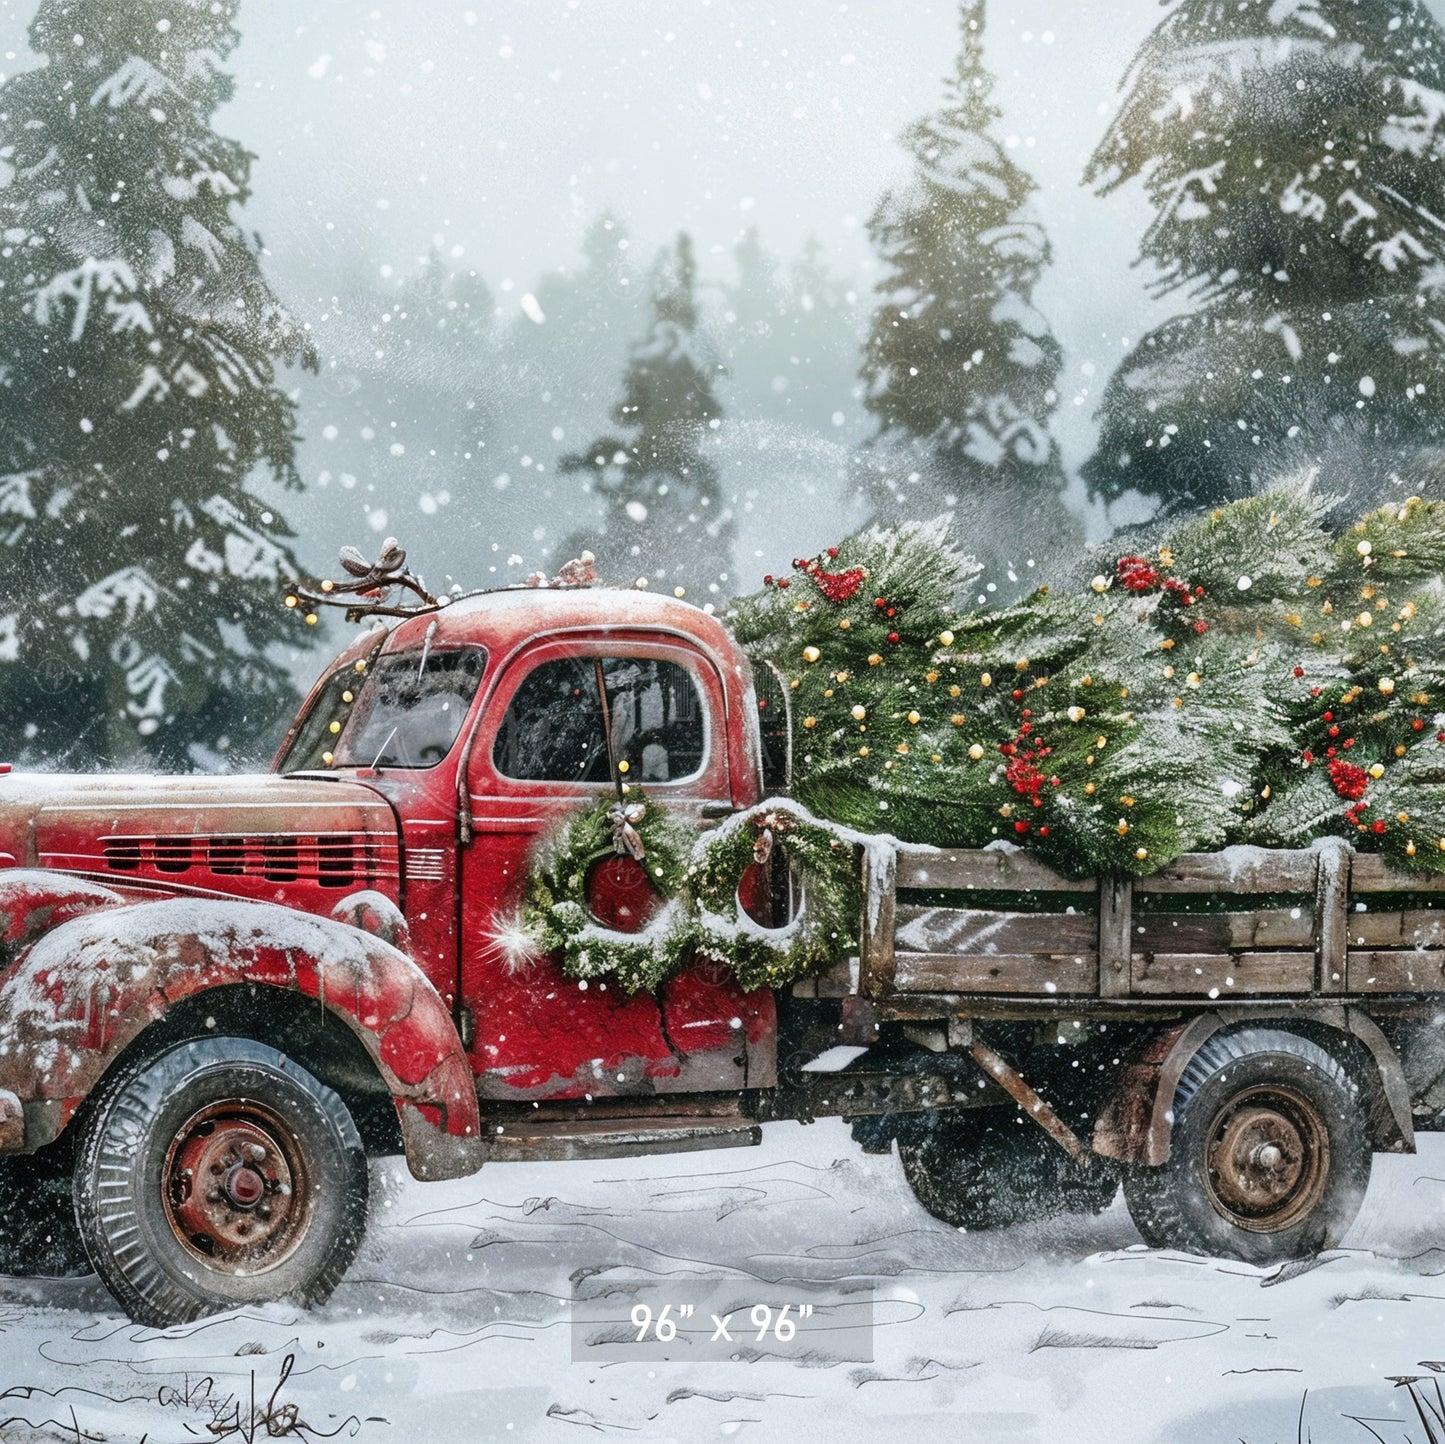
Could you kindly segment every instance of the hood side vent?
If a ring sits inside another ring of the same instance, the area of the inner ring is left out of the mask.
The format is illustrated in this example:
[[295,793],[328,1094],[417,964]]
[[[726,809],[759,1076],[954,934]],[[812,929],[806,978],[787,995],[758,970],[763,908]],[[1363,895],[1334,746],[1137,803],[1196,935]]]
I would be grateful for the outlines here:
[[[347,889],[396,878],[397,861],[394,842],[369,834],[338,833],[315,835],[250,835],[111,837],[102,839],[102,864],[107,872],[159,876],[189,873],[201,887],[206,873],[215,879],[262,878],[273,883],[305,883],[327,889]],[[49,857],[49,865],[77,865],[81,858]]]

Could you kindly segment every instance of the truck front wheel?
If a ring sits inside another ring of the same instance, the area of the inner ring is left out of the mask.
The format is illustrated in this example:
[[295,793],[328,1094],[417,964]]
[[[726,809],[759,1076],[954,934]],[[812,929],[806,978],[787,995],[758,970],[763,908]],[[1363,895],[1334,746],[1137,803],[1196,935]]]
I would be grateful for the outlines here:
[[98,1093],[83,1127],[74,1176],[75,1211],[83,1242],[96,1271],[131,1318],[161,1328],[238,1306],[281,1299],[312,1305],[327,1299],[359,1247],[365,1224],[368,1173],[360,1137],[342,1099],[297,1064],[268,1046],[240,1037],[213,1037],[182,1043],[123,1072]]
[[1372,1152],[1360,1088],[1339,1061],[1313,1042],[1282,1030],[1254,1028],[1209,1039],[1190,1062],[1176,1088],[1170,1156],[1162,1166],[1126,1169],[1123,1182],[1130,1213],[1147,1244],[1263,1264],[1304,1256],[1337,1244],[1358,1212],[1369,1180]]
[[899,1136],[899,1151],[905,1175],[920,1204],[934,1216],[955,1227],[967,1229],[1000,1228],[1070,1212],[1097,1214],[1109,1206],[1118,1190],[1118,1169],[1107,1160],[1097,1159],[1087,1168],[1078,1164],[1037,1126],[1012,1108],[991,1108],[930,1115],[925,1125],[910,1136]]

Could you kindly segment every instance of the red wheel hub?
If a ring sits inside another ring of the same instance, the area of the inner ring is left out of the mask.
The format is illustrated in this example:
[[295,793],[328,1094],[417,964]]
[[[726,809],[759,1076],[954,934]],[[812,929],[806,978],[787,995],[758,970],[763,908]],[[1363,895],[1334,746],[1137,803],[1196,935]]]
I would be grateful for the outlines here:
[[212,1267],[235,1273],[252,1273],[276,1266],[293,1252],[304,1236],[311,1212],[311,1190],[303,1161],[282,1123],[261,1105],[244,1099],[205,1108],[188,1120],[173,1141],[165,1163],[164,1196],[169,1221],[178,1241]]

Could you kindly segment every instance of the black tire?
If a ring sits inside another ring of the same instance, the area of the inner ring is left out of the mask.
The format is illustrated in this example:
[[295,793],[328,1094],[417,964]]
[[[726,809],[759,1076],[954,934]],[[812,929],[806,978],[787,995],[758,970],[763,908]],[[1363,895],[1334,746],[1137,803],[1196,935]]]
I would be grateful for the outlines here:
[[19,1276],[74,1277],[91,1273],[91,1267],[77,1229],[71,1200],[73,1152],[65,1139],[37,1154],[0,1157],[0,1273]]
[[326,1301],[356,1254],[366,1226],[368,1174],[360,1135],[340,1097],[274,1048],[239,1037],[210,1037],[182,1043],[121,1073],[96,1095],[82,1129],[74,1177],[74,1207],[82,1239],[95,1270],[127,1313],[138,1322],[162,1328],[235,1307],[285,1298],[310,1306]]
[[1097,1159],[1087,1168],[1078,1164],[1038,1126],[1012,1109],[993,1108],[932,1115],[927,1128],[909,1139],[899,1138],[899,1151],[905,1175],[921,1205],[932,1215],[957,1228],[994,1229],[1069,1213],[1100,1213],[1113,1201],[1118,1187],[1118,1171],[1108,1160]]
[[1368,1184],[1372,1161],[1367,1100],[1342,1063],[1314,1042],[1283,1030],[1252,1028],[1209,1039],[1191,1060],[1176,1089],[1170,1157],[1159,1167],[1125,1169],[1122,1182],[1130,1213],[1146,1244],[1264,1264],[1311,1255],[1338,1243],[1357,1214]]

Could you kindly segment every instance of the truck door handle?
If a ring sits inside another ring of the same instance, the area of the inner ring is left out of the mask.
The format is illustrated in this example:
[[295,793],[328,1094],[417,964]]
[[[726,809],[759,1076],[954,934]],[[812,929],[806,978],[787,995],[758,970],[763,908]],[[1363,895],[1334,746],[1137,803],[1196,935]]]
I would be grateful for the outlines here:
[[731,816],[735,810],[732,804],[727,802],[706,802],[701,805],[700,816],[705,819],[720,818]]

